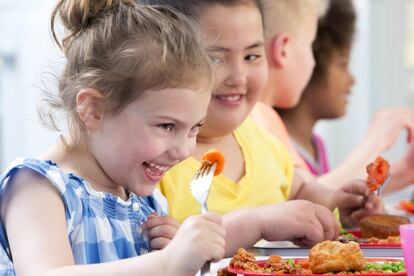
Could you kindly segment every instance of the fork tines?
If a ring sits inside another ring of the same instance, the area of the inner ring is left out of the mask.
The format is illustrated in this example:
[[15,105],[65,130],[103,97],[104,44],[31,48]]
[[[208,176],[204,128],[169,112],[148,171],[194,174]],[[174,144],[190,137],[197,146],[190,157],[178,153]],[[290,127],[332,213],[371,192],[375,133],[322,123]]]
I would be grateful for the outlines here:
[[375,192],[377,196],[380,196],[381,193],[385,188],[391,181],[391,176],[388,176],[388,177],[385,181]]
[[200,177],[204,176],[208,174],[213,164],[213,163],[207,160],[204,160],[202,163],[202,165],[198,171],[197,172],[195,176],[196,179]]

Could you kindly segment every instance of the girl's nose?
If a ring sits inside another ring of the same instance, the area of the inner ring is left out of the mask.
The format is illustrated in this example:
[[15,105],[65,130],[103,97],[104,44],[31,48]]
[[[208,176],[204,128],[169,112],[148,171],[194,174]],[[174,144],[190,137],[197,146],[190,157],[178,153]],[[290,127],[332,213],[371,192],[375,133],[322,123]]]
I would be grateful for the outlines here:
[[351,72],[349,73],[349,77],[351,85],[351,86],[355,84],[356,80],[353,74]]
[[247,75],[245,71],[241,65],[237,65],[232,67],[231,66],[230,71],[228,77],[225,79],[224,84],[226,86],[232,88],[236,88],[242,86],[244,86],[247,82]]
[[191,138],[186,138],[185,140],[181,140],[176,143],[168,152],[169,158],[172,160],[178,160],[180,161],[190,157],[195,147],[195,143],[196,143],[195,139]]

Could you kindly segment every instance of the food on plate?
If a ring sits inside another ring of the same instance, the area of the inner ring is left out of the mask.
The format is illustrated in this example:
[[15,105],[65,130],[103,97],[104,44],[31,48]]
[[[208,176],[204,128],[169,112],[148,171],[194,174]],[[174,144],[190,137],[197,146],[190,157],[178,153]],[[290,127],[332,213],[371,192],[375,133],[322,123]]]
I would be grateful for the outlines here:
[[414,214],[414,191],[410,199],[408,200],[403,200],[399,203],[398,207],[403,210],[411,214]]
[[224,268],[222,268],[218,270],[217,275],[218,276],[230,276],[237,275],[229,272],[228,273],[228,268],[226,267]]
[[250,253],[245,250],[246,249],[240,248],[237,253],[231,260],[230,265],[241,268],[248,271],[254,271],[258,270],[258,266],[256,262],[256,259],[253,254]]
[[[263,273],[288,274],[309,274],[313,273],[310,271],[308,262],[295,263],[292,259],[283,259],[279,256],[274,255],[269,257],[268,259],[259,265],[254,255],[242,248],[240,248],[235,256],[234,255],[230,262],[230,267],[234,267],[245,271]],[[227,268],[223,268],[219,270],[217,276],[226,276],[235,275],[237,274],[230,273]]]
[[391,236],[399,236],[399,225],[406,224],[410,222],[408,218],[400,216],[391,215],[385,214],[378,215],[373,215],[363,218],[360,222],[361,235],[365,238],[376,237],[376,238],[385,239]]
[[265,262],[263,266],[259,266],[256,261],[256,259],[254,255],[246,251],[245,249],[241,248],[236,255],[235,254],[230,262],[230,266],[237,267],[242,269],[246,271],[259,272],[272,272],[282,274],[300,274],[303,269],[299,264],[295,264],[291,259],[283,259],[279,256],[274,255],[269,257],[269,259]]
[[255,275],[304,275],[313,275],[326,273],[329,274],[377,274],[402,272],[406,271],[402,260],[389,260],[384,258],[374,259],[365,259],[362,252],[357,243],[351,242],[345,244],[335,241],[324,241],[314,246],[309,253],[309,258],[286,259],[279,256],[270,256],[267,260],[257,261],[254,255],[241,248],[236,255],[234,255],[228,267],[220,269],[217,276]]
[[201,160],[204,161],[210,162],[212,164],[217,163],[217,165],[214,174],[215,176],[220,174],[222,171],[224,167],[224,164],[225,160],[224,156],[220,151],[211,149],[213,150],[211,150],[208,151],[203,155]]
[[404,263],[401,259],[400,261],[388,262],[381,262],[377,263],[373,262],[367,262],[365,266],[364,271],[368,272],[369,273],[386,273],[386,274],[390,273],[405,272],[405,267]]
[[386,238],[378,238],[376,237],[364,238],[363,239],[360,231],[354,231],[351,233],[343,229],[341,229],[339,241],[344,242],[354,241],[360,244],[360,246],[379,245],[385,245],[389,246],[391,245],[396,246],[400,246],[400,236],[389,236]]
[[389,172],[390,166],[388,162],[383,158],[379,156],[379,157],[376,158],[374,162],[369,164],[366,168],[366,170],[368,174],[367,180],[367,184],[369,188],[372,192],[377,190],[385,181],[389,176]]
[[355,241],[360,237],[358,236],[357,236],[352,233],[347,232],[345,229],[341,228],[340,231],[340,238],[344,238],[349,241]]
[[390,236],[384,239],[377,238],[375,237],[371,237],[367,239],[367,243],[369,244],[388,245],[401,245],[400,236]]
[[405,211],[409,213],[414,213],[414,198],[410,200],[404,200],[400,202],[399,207]]
[[324,273],[346,271],[360,271],[364,269],[365,260],[362,252],[358,244],[352,241],[348,243],[343,243],[336,241],[324,241],[317,244],[311,249],[309,253],[309,257],[310,269],[315,273]]

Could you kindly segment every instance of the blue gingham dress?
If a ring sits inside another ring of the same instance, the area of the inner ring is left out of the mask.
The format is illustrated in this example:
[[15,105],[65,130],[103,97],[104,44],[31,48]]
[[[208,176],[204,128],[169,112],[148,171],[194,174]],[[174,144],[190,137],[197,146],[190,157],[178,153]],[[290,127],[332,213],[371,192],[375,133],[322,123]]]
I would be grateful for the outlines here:
[[[108,193],[94,191],[87,182],[80,177],[61,171],[57,165],[51,161],[45,161],[34,159],[16,159],[0,177],[0,198],[4,191],[10,177],[22,168],[28,168],[47,178],[58,190],[64,203],[67,226],[67,234],[72,250],[76,264],[89,264],[106,262],[133,257],[147,253],[151,250],[148,238],[144,234],[141,227],[151,213],[156,212],[160,214],[164,214],[156,200],[152,197],[139,197],[133,194],[125,201]],[[3,223],[0,219],[0,275],[15,275],[12,262],[12,256],[9,247]]]

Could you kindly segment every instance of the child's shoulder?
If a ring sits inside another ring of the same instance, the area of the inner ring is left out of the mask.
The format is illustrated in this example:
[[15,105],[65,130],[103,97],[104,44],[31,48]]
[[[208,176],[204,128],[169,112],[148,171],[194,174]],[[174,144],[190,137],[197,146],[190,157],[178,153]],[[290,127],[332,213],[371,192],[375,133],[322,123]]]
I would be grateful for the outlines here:
[[46,174],[50,169],[54,168],[58,168],[56,164],[53,161],[49,160],[44,160],[33,158],[17,158],[11,162],[8,166],[3,174],[3,175],[14,171],[23,168],[27,168],[40,173],[41,174]]
[[290,156],[289,152],[285,145],[277,138],[268,131],[262,127],[258,125],[251,119],[247,118],[239,128],[235,132],[235,136],[241,146],[245,148],[249,148],[255,152],[273,152],[285,157]]
[[271,144],[276,147],[284,147],[279,140],[266,129],[259,125],[254,121],[250,118],[248,117],[240,126],[236,131],[235,133],[242,136],[247,138],[251,141],[260,141],[266,143]]
[[0,191],[4,190],[9,183],[10,180],[17,181],[23,181],[29,183],[33,181],[48,181],[54,186],[61,192],[65,192],[67,185],[69,176],[62,171],[57,165],[57,164],[50,160],[43,160],[32,158],[18,158],[11,162],[4,172],[0,175]]

